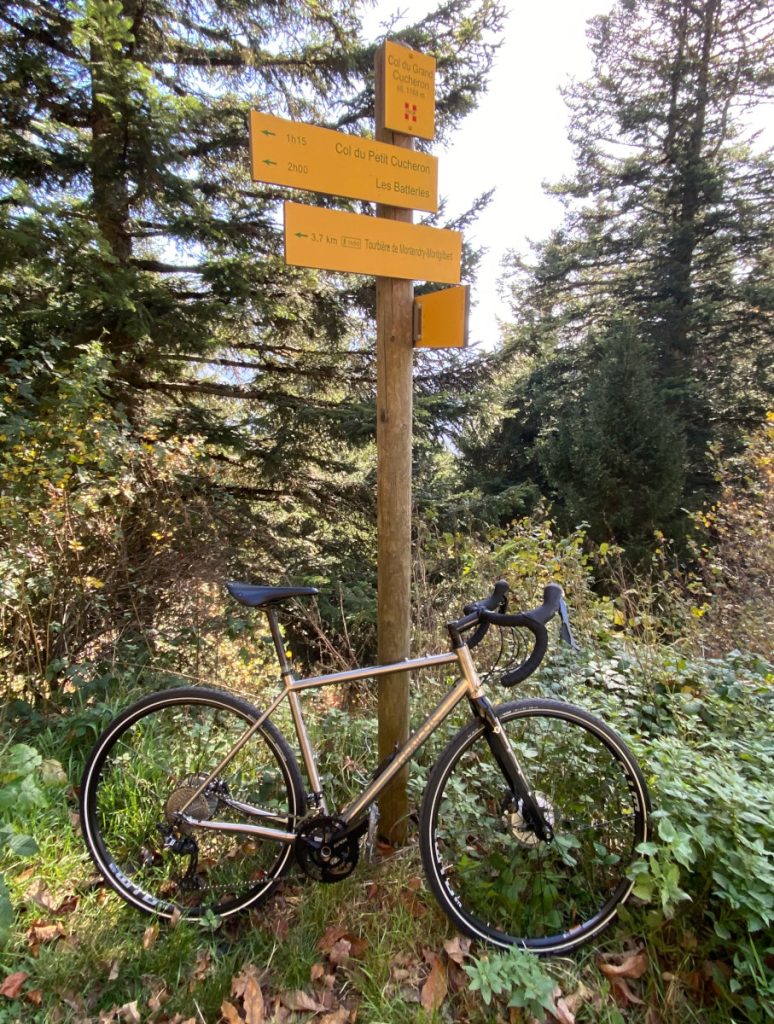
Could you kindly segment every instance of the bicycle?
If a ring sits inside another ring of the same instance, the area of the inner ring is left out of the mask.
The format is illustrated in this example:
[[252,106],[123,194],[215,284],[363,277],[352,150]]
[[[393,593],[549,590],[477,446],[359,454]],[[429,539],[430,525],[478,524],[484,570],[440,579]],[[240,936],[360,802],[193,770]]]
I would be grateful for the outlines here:
[[[457,705],[466,697],[473,717],[444,748],[428,777],[419,813],[419,846],[427,882],[443,910],[462,933],[501,948],[517,945],[542,954],[567,954],[609,926],[634,885],[627,873],[648,833],[649,796],[642,772],[624,741],[608,726],[581,708],[552,699],[529,699],[492,706],[470,653],[492,626],[531,632],[531,650],[500,681],[512,687],[535,671],[547,649],[546,625],[558,611],[563,638],[573,643],[566,604],[558,584],[546,586],[542,605],[526,613],[507,613],[508,584],[503,579],[488,598],[466,606],[463,618],[447,624],[452,650],[395,663],[295,679],[279,627],[278,610],[284,600],[316,595],[314,587],[266,587],[230,582],[227,590],[243,605],[265,611],[282,675],[281,690],[262,713],[238,695],[200,687],[180,687],[148,695],[118,715],[99,738],[86,764],[81,788],[82,830],[92,859],[111,887],[135,908],[169,918],[176,913],[227,916],[265,902],[295,860],[308,876],[327,883],[347,877],[357,864],[361,837],[376,830],[376,798]],[[300,694],[307,689],[457,663],[461,677],[408,740],[381,764],[362,793],[335,814],[329,814],[314,753],[301,710]],[[307,792],[295,754],[269,717],[284,699],[288,702],[309,785]]]

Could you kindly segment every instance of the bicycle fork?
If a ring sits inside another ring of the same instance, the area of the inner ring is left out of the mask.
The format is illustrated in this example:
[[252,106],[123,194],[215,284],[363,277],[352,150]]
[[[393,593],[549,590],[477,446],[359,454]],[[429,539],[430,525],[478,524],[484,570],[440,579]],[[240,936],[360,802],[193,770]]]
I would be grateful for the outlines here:
[[484,695],[469,698],[473,713],[483,722],[485,739],[514,799],[516,807],[527,827],[532,830],[539,840],[549,843],[553,840],[553,829],[545,814],[534,791],[515,754],[490,701]]

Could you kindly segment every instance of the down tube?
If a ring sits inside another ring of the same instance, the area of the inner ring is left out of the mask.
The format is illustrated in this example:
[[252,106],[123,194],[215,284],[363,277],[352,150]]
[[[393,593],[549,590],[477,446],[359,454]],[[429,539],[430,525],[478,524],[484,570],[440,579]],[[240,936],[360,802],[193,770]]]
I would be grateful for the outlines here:
[[462,678],[430,714],[420,727],[411,735],[405,745],[401,747],[392,761],[355,801],[349,804],[338,816],[347,824],[355,819],[374,801],[393,778],[462,699],[472,691],[468,679]]

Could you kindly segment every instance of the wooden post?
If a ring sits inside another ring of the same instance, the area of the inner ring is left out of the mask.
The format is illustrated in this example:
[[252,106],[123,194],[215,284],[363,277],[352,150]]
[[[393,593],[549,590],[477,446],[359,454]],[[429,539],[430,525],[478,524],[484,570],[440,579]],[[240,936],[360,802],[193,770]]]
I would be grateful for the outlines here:
[[[378,541],[377,570],[377,610],[378,656],[380,663],[401,661],[410,654],[412,415],[413,385],[413,281],[376,277],[377,364],[377,519]],[[395,673],[380,679],[378,709],[380,761],[406,740],[409,734],[409,674]],[[395,846],[405,841],[408,817],[408,766],[397,775],[380,799],[380,833]],[[375,57],[376,140],[413,150],[413,138],[384,128],[384,49],[382,45]],[[379,204],[376,215],[411,224],[414,212]]]

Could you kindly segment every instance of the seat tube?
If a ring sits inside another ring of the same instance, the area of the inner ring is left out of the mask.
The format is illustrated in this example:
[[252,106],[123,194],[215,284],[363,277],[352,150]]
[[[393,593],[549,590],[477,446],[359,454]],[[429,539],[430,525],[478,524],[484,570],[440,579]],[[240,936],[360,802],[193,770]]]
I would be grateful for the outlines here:
[[303,716],[298,694],[290,689],[294,678],[279,626],[276,609],[270,605],[265,608],[282,675],[283,683],[288,700],[299,744],[311,791],[309,795],[316,808],[327,814],[327,809],[313,747]]

